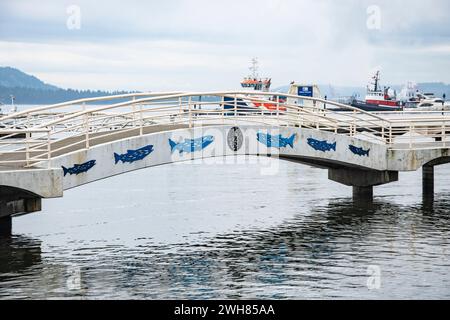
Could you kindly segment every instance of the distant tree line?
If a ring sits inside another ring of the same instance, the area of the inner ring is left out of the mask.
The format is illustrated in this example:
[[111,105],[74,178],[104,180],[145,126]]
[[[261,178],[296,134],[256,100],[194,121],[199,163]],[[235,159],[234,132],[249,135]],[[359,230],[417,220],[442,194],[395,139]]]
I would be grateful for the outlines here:
[[0,86],[0,103],[7,105],[11,104],[11,94],[15,99],[15,104],[54,104],[79,99],[122,94],[135,93],[135,91],[131,92],[125,91],[115,91],[111,92],[96,90],[98,91],[86,90],[62,89],[51,90],[17,87],[12,87],[14,88]]

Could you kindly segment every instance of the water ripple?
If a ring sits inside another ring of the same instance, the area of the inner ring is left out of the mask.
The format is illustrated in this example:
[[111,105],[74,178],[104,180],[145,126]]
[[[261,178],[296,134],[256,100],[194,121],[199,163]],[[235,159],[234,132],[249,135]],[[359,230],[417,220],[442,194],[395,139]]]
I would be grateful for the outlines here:
[[[400,183],[378,188],[375,203],[363,205],[353,203],[348,197],[349,189],[329,182],[323,171],[290,163],[280,163],[280,174],[270,178],[261,176],[257,168],[225,166],[194,166],[192,175],[185,175],[186,166],[171,166],[154,168],[112,178],[107,182],[98,182],[66,193],[64,198],[45,201],[43,213],[15,218],[13,236],[0,238],[0,299],[104,298],[109,299],[164,299],[168,298],[201,299],[235,298],[240,299],[304,299],[450,298],[450,240],[450,193],[440,192],[433,203],[423,202],[419,193],[402,193],[402,183],[417,183],[420,173],[404,174]],[[380,269],[380,289],[369,290],[367,283],[371,266]],[[442,166],[440,174],[450,173],[450,167]],[[192,179],[201,176],[208,176],[207,188],[203,179]],[[241,176],[250,177],[235,184],[236,179]]]

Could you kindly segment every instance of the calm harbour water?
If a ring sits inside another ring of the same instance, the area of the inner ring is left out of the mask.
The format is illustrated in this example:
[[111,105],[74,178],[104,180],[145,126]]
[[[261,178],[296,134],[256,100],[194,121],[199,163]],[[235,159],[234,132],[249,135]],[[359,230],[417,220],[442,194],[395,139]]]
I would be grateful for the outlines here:
[[[168,165],[132,172],[64,192],[64,198],[43,200],[43,212],[13,218],[13,236],[0,239],[0,299],[20,298],[157,299],[211,299],[230,298],[247,299],[376,298],[411,299],[450,298],[450,165],[436,167],[436,196],[433,203],[423,202],[421,192],[421,172],[402,173],[398,182],[376,188],[374,204],[352,204],[351,189],[327,180],[327,171],[280,160],[278,174],[271,176],[262,175],[256,158],[250,158],[253,163],[241,164],[211,164],[189,163]],[[380,270],[380,288],[367,287],[371,274],[368,270]]]

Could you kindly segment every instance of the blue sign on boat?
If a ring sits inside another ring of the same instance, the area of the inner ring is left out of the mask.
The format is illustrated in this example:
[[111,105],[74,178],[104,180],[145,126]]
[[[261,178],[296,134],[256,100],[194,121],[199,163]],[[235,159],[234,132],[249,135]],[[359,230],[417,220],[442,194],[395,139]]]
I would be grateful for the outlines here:
[[298,89],[298,96],[313,97],[313,86],[299,86]]

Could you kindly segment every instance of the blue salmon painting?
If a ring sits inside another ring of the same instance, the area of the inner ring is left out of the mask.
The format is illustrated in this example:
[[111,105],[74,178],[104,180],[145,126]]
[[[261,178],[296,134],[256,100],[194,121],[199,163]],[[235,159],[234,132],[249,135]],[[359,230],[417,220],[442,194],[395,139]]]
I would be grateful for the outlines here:
[[337,142],[332,143],[328,143],[326,140],[322,141],[311,138],[310,137],[307,141],[308,145],[310,145],[313,149],[324,152],[329,151],[336,151]]
[[265,145],[270,148],[272,147],[277,148],[284,148],[288,146],[289,146],[294,149],[294,141],[296,137],[296,134],[294,134],[290,137],[288,138],[281,135],[273,136],[269,134],[266,134],[259,132],[257,134],[257,140],[261,143]]
[[96,160],[92,160],[82,164],[75,164],[73,167],[69,168],[62,166],[63,171],[65,177],[67,174],[74,175],[78,175],[82,173],[84,173],[88,171],[93,167],[96,165]]
[[172,141],[174,140],[169,139],[169,144],[171,148],[171,152],[173,153],[178,150],[181,155],[184,152],[189,153],[202,150],[215,141],[213,136],[205,136],[200,138],[194,139],[185,139],[184,142],[179,142],[179,143]]
[[361,156],[365,156],[369,157],[369,155],[370,149],[364,150],[363,148],[354,146],[355,145],[349,145],[349,147],[350,151],[356,155]]
[[119,163],[119,161],[122,161],[122,163],[132,163],[136,161],[142,160],[149,155],[154,151],[153,146],[154,145],[149,145],[142,148],[135,150],[129,150],[124,154],[120,154],[114,153],[115,164]]

